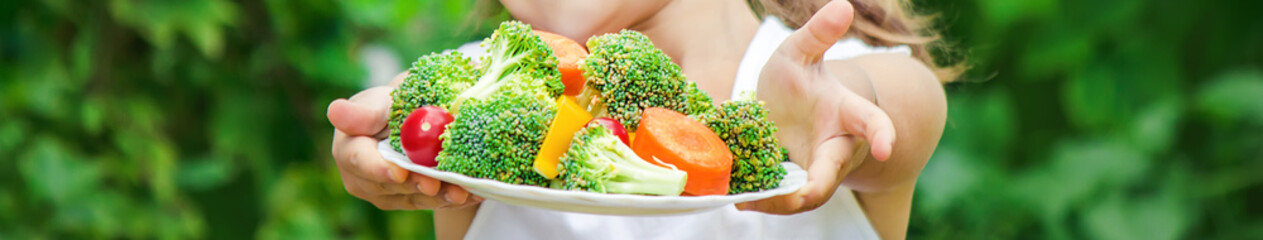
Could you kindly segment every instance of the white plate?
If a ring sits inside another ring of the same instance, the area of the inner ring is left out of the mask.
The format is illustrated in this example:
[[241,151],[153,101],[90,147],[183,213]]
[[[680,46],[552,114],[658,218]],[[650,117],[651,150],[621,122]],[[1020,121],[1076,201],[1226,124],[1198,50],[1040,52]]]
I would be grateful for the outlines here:
[[612,215],[669,215],[690,213],[707,210],[737,203],[763,199],[794,192],[806,183],[807,173],[796,164],[789,162],[782,163],[788,173],[780,183],[778,188],[757,192],[718,196],[656,196],[621,194],[606,194],[582,191],[559,190],[535,186],[511,184],[488,179],[473,178],[461,174],[437,170],[412,163],[406,156],[394,150],[387,141],[380,141],[378,147],[383,157],[401,167],[411,171],[465,187],[470,192],[482,197],[510,204],[562,211]]

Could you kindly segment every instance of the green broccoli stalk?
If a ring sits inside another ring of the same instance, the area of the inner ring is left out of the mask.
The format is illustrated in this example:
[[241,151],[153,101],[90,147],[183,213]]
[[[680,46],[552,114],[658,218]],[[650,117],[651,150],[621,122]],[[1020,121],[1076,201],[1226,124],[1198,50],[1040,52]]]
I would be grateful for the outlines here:
[[447,108],[456,95],[470,87],[480,74],[469,58],[457,52],[445,54],[434,53],[423,56],[416,60],[408,71],[409,75],[391,94],[393,101],[390,111],[390,119],[388,126],[391,131],[389,138],[390,143],[395,150],[403,152],[400,143],[400,127],[407,115],[418,108],[429,105]]
[[683,191],[688,175],[682,171],[656,166],[640,158],[609,129],[597,123],[591,123],[576,134],[568,151],[561,157],[559,165],[559,176],[552,182],[552,187],[559,189],[611,193],[659,195],[677,196]]
[[522,83],[506,85],[508,91],[504,94],[495,94],[487,99],[470,99],[458,111],[453,122],[448,124],[443,136],[443,149],[436,158],[438,170],[459,173],[470,177],[491,179],[507,183],[542,186],[547,186],[549,182],[546,178],[534,171],[533,164],[551,122],[556,113],[556,104],[544,92],[531,90]]
[[596,117],[608,116],[621,122],[630,130],[638,125],[642,109],[650,107],[661,107],[683,112],[687,108],[685,92],[687,83],[679,66],[672,62],[670,57],[654,46],[647,36],[635,31],[623,30],[618,33],[601,35],[590,38],[587,43],[590,53],[580,66],[586,79],[585,90],[578,96],[581,105],[587,108]]
[[763,102],[755,100],[751,97],[746,100],[729,101],[721,104],[713,112],[702,116],[703,122],[709,126],[729,147],[734,159],[731,176],[729,194],[734,194],[759,191],[778,187],[779,183],[786,175],[786,171],[780,163],[788,159],[787,152],[774,136],[778,130],[774,123],[766,119],[767,113]]
[[460,106],[471,99],[484,99],[499,91],[505,85],[513,82],[528,81],[545,87],[544,90],[552,97],[560,96],[565,87],[560,81],[560,73],[557,69],[557,61],[550,46],[534,33],[529,25],[516,21],[506,21],[482,43],[487,49],[487,55],[482,58],[480,68],[482,74],[473,85],[455,97],[452,102],[452,109],[459,111]]

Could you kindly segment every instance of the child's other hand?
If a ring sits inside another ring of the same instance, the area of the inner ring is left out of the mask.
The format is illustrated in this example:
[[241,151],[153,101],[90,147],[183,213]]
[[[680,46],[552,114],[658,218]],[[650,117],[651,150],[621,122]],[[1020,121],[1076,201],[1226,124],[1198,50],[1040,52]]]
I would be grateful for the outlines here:
[[853,7],[846,1],[833,1],[822,8],[802,27],[789,36],[778,48],[763,69],[760,78],[757,97],[767,103],[770,118],[780,126],[779,138],[789,151],[792,159],[808,171],[808,183],[794,193],[763,200],[738,204],[738,208],[776,214],[790,214],[813,210],[828,201],[848,172],[863,158],[851,159],[865,140],[871,145],[871,155],[883,161],[890,156],[896,132],[889,116],[872,102],[846,87],[825,68],[822,59],[823,53],[847,32],[853,17]]
[[336,129],[332,145],[332,152],[345,188],[351,195],[370,202],[380,209],[391,210],[435,209],[464,207],[481,202],[480,198],[472,195],[459,186],[445,183],[426,176],[410,172],[393,164],[382,158],[377,149],[377,143],[390,132],[386,129],[391,102],[390,91],[408,74],[404,73],[397,76],[390,86],[375,87],[359,92],[349,99],[339,99],[332,102],[328,108],[327,117]]

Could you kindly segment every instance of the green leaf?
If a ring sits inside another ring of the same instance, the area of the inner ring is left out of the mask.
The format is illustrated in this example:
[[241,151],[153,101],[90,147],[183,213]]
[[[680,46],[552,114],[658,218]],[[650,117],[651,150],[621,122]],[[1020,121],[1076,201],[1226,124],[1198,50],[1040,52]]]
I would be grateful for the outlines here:
[[389,239],[433,239],[434,228],[433,215],[431,211],[395,211],[387,214],[387,222],[389,229]]
[[223,27],[235,26],[236,22],[236,9],[234,5],[223,0],[152,1],[141,1],[115,0],[110,2],[110,14],[122,23],[137,29],[152,43],[160,49],[167,50],[173,48],[178,34],[188,37],[202,53],[212,59],[219,58],[224,44]]
[[351,39],[334,39],[318,43],[308,43],[312,46],[285,46],[287,61],[296,66],[306,76],[318,83],[323,83],[338,87],[357,89],[364,88],[363,84],[367,75],[362,65],[353,59],[355,52],[348,50],[351,46]]
[[1067,114],[1071,121],[1077,125],[1091,129],[1104,129],[1125,116],[1123,102],[1119,93],[1124,90],[1117,82],[1117,78],[1110,68],[1098,66],[1090,66],[1083,73],[1071,79],[1065,85],[1063,100]]
[[80,124],[86,132],[86,135],[92,135],[99,134],[103,127],[105,119],[106,111],[104,104],[107,100],[99,98],[93,98],[91,97],[80,103],[80,110],[79,114],[80,120]]
[[[321,185],[325,179],[318,178],[319,172],[312,168],[291,168],[286,169],[280,180],[268,189],[264,204],[267,218],[257,233],[255,238],[266,239],[330,239],[334,238],[331,212],[321,208],[320,200],[328,197],[320,190],[324,189]],[[347,195],[338,195],[342,198]]]
[[19,155],[17,164],[18,170],[28,189],[32,191],[35,198],[50,201],[56,206],[66,206],[88,195],[99,187],[98,182],[100,175],[97,164],[93,162],[83,161],[79,155],[55,138],[48,136],[36,136],[27,151]]
[[24,86],[20,95],[25,96],[26,108],[44,117],[55,119],[67,119],[73,111],[76,95],[82,90],[79,82],[74,81],[67,68],[59,62],[52,59],[41,59],[26,63],[21,67],[26,71],[19,71],[19,79],[23,79]]
[[148,182],[151,190],[156,201],[161,204],[174,204],[178,192],[176,174],[179,167],[176,160],[177,152],[167,139],[157,139],[148,145],[148,151],[150,155],[148,157]]
[[81,33],[76,36],[71,50],[72,55],[71,58],[71,74],[74,79],[86,79],[91,73],[94,62],[93,55],[96,45],[100,41],[99,36],[95,27]]
[[925,167],[918,179],[916,188],[917,196],[916,205],[925,210],[927,214],[939,215],[944,213],[961,199],[965,199],[983,184],[986,171],[977,168],[987,166],[983,164],[977,164],[970,160],[974,156],[967,155],[954,148],[939,148]]
[[[16,191],[9,189],[5,186],[0,185],[0,212],[9,213],[17,213],[21,212],[19,208],[20,198],[14,193]],[[21,217],[17,214],[4,214],[0,216],[0,224],[6,224],[6,226],[10,226],[19,225],[15,223]],[[0,238],[5,237],[6,233],[0,233]]]
[[976,1],[981,10],[986,23],[990,24],[993,30],[1001,30],[1021,20],[1032,18],[1038,19],[1044,17],[1054,14],[1059,7],[1057,1],[1046,0],[1024,1],[985,0]]
[[1047,166],[1040,166],[1028,173],[1017,175],[1015,193],[1020,200],[1031,203],[1036,206],[1037,212],[1050,219],[1059,219],[1078,202],[1086,200],[1103,189],[1115,190],[1133,183],[1147,172],[1152,164],[1143,153],[1121,140],[1112,138],[1090,138],[1086,139],[1066,139],[1055,147]]
[[28,136],[26,123],[19,119],[15,119],[0,112],[0,117],[7,119],[4,121],[0,121],[0,155],[5,156],[13,156],[18,151],[17,147],[27,140]]
[[1263,124],[1263,102],[1260,98],[1263,94],[1263,73],[1259,69],[1250,68],[1228,71],[1214,78],[1198,91],[1196,97],[1196,108],[1219,124],[1228,124],[1234,122],[1249,122],[1253,124]]
[[250,161],[266,161],[264,157],[269,150],[264,147],[269,145],[263,141],[261,133],[267,132],[265,123],[259,120],[274,118],[273,114],[255,103],[266,100],[249,94],[229,92],[217,97],[208,120],[209,123],[206,130],[209,134],[210,146],[219,157],[226,158],[244,157]]
[[228,181],[233,177],[235,169],[232,161],[227,159],[208,157],[200,157],[181,163],[177,174],[178,182],[180,187],[195,191],[203,191],[219,187]]
[[1135,122],[1131,124],[1130,134],[1131,141],[1141,150],[1151,154],[1161,153],[1171,147],[1175,143],[1181,121],[1185,112],[1184,108],[1180,101],[1180,98],[1170,97],[1165,99],[1151,103],[1141,111],[1135,118]]
[[1046,24],[1043,31],[1036,31],[1037,36],[1033,36],[1030,44],[1025,46],[1024,54],[1017,56],[1020,60],[1018,73],[1022,74],[1018,80],[1026,81],[1058,79],[1048,76],[1057,76],[1067,74],[1073,74],[1087,64],[1091,64],[1091,60],[1097,52],[1095,45],[1096,36],[1090,34],[1089,30],[1080,25],[1060,24]]
[[202,53],[212,59],[218,59],[222,54],[224,42],[223,38],[224,38],[221,26],[215,23],[205,22],[200,22],[196,23],[191,23],[185,27],[185,35],[190,38],[194,44]]
[[1003,159],[1006,152],[1010,149],[1018,131],[1015,107],[1011,95],[1004,89],[993,88],[988,90],[965,92],[959,94],[949,95],[948,119],[943,136],[941,146],[955,148],[981,158],[980,162]]
[[1185,231],[1189,229],[1193,212],[1188,203],[1184,181],[1188,180],[1183,170],[1179,168],[1173,168],[1172,176],[1166,177],[1156,193],[1130,197],[1123,191],[1113,191],[1086,206],[1083,225],[1096,239],[1140,239],[1149,240],[1182,239]]

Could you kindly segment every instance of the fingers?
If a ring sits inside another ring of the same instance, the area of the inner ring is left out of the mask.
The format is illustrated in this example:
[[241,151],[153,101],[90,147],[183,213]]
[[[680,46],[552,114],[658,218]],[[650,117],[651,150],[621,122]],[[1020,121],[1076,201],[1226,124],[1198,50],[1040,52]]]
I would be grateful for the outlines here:
[[398,184],[376,182],[358,177],[345,171],[341,171],[344,186],[351,195],[367,201],[384,210],[405,210],[451,208],[460,208],[483,202],[482,198],[471,194],[459,185],[445,184],[438,180],[422,175],[410,176],[407,182]]
[[739,203],[734,206],[739,210],[744,211],[756,211],[772,214],[787,215],[795,212],[791,210],[797,208],[789,206],[790,199],[796,199],[795,195],[793,193],[789,194],[781,195],[765,199],[755,201]]
[[813,210],[821,206],[829,200],[837,189],[846,170],[846,165],[855,148],[855,139],[848,137],[840,136],[829,139],[817,146],[811,157],[811,161],[807,167],[808,175],[808,182],[798,190],[792,193],[763,200],[738,204],[737,209],[742,210],[747,210],[763,212],[773,214],[793,214]]
[[408,171],[389,162],[381,157],[377,150],[377,139],[364,136],[348,136],[340,131],[336,131],[334,141],[333,154],[340,170],[344,170],[355,176],[374,182],[389,183],[403,183],[407,178],[409,173]]
[[433,196],[421,194],[405,194],[383,195],[371,196],[362,198],[382,210],[406,210],[429,209],[456,208],[461,208],[482,202],[482,198],[470,194],[462,188],[455,185],[445,184],[443,187],[443,193],[438,196]]
[[[485,200],[484,199],[467,191],[467,190],[460,186],[452,184],[444,184],[445,199],[452,203],[457,204],[456,208],[461,208],[472,205],[480,203]],[[454,196],[448,197],[449,194]]]
[[464,204],[470,195],[465,189],[455,186],[451,186],[450,188],[444,189],[447,192],[443,196],[448,202],[458,204]]
[[381,195],[414,194],[423,194],[418,185],[410,182],[402,183],[386,183],[370,181],[348,173],[344,171],[340,171],[343,180],[344,186],[348,192],[354,196],[362,198]]
[[871,147],[872,156],[877,159],[883,161],[890,157],[895,139],[895,128],[891,119],[883,110],[871,101],[849,91],[841,96],[840,117],[845,131],[851,133],[863,133],[864,139],[868,141]]
[[409,195],[384,195],[375,197],[370,199],[366,199],[380,209],[385,210],[408,210],[427,209],[442,208],[454,205],[438,198],[416,194],[411,194]]
[[417,181],[417,187],[421,193],[430,196],[434,196],[440,192],[442,185],[441,181],[427,176],[415,173],[411,173],[408,179]]
[[393,88],[389,87],[375,87],[360,92],[348,99],[338,99],[330,103],[327,112],[327,117],[334,127],[350,135],[363,136],[373,136],[385,129],[389,116],[389,111],[392,100],[390,94]]
[[788,37],[778,50],[794,59],[800,59],[805,63],[813,63],[819,61],[825,52],[840,38],[845,34],[850,26],[854,16],[852,5],[847,1],[832,1],[816,12],[803,26]]
[[[792,195],[798,196],[798,204],[792,205],[798,207],[801,212],[817,208],[827,201],[837,189],[846,168],[845,164],[849,162],[849,158],[855,149],[855,138],[840,136],[825,141],[816,147],[812,155],[810,164],[807,168],[808,180],[806,184]],[[795,200],[791,198],[791,203]]]

